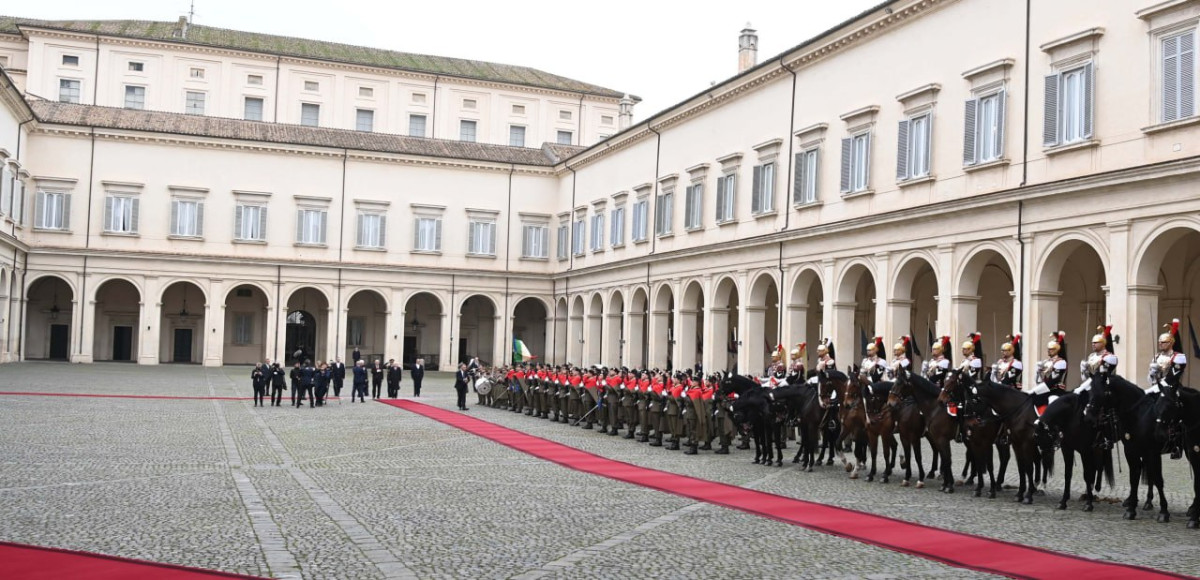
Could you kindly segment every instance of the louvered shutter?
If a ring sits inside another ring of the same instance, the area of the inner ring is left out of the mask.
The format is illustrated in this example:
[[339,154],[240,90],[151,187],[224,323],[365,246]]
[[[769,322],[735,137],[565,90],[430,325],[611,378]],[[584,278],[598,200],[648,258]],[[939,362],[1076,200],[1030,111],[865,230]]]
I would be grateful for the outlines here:
[[468,229],[469,234],[468,239],[468,253],[482,253],[477,245],[478,239],[478,235],[477,231],[479,228],[479,223],[471,222]]
[[909,175],[908,170],[909,152],[909,133],[911,121],[906,119],[899,122],[898,127],[897,161],[896,174],[897,180],[903,180],[907,179]]
[[199,237],[203,237],[204,213],[204,202],[195,202],[195,235]]
[[235,239],[246,239],[243,229],[243,215],[245,207],[246,206],[238,205],[235,208],[235,214],[234,235]]
[[327,212],[322,211],[317,213],[318,233],[318,243],[322,244],[326,244],[327,238]]
[[360,212],[356,217],[356,227],[357,231],[356,240],[356,246],[361,247],[367,246],[367,242],[365,229],[366,223],[366,216]]
[[1195,32],[1189,32],[1179,36],[1179,61],[1180,65],[1179,84],[1179,118],[1186,118],[1195,115]]
[[386,248],[387,244],[387,220],[386,215],[380,215],[377,219],[377,226],[378,230],[377,237],[377,243],[379,248]]
[[70,230],[71,202],[72,194],[66,193],[60,195],[61,229],[66,230]]
[[963,154],[963,162],[965,166],[974,165],[977,161],[977,116],[979,103],[979,99],[970,99],[965,102],[964,115],[964,131]]
[[762,195],[763,166],[759,165],[753,167],[752,188],[752,213],[759,213],[762,209],[762,205],[761,201]]
[[115,231],[113,224],[113,212],[114,198],[111,196],[106,196],[105,200],[104,221],[104,231]]
[[1004,158],[1004,142],[1005,130],[1006,108],[1006,91],[1000,91],[997,95],[996,129],[995,136],[996,141],[995,146],[996,155],[1000,158]]
[[50,222],[47,218],[45,209],[47,193],[40,191],[38,191],[35,196],[35,226],[39,228],[47,228]]
[[1180,44],[1181,36],[1172,36],[1162,40],[1162,119],[1164,123],[1179,119],[1179,102]]
[[852,150],[852,138],[843,138],[841,144],[841,160],[840,183],[840,191],[843,193],[849,193],[851,185],[850,180],[851,180]]
[[298,210],[296,214],[297,215],[296,228],[296,242],[303,242],[305,238],[304,237],[304,210]]
[[139,215],[140,199],[136,198],[132,198],[128,200],[131,205],[130,214],[130,228],[131,233],[137,233],[139,230]]
[[869,189],[870,185],[871,151],[872,133],[867,133],[863,135],[864,145],[863,166],[857,169],[863,176],[863,189]]
[[804,184],[806,179],[807,169],[805,163],[807,152],[801,152],[794,155],[794,178],[793,205],[804,202]]
[[1044,108],[1044,146],[1050,147],[1058,144],[1058,133],[1059,95],[1060,75],[1054,74],[1045,77]]
[[1083,138],[1092,138],[1094,131],[1094,79],[1095,75],[1094,64],[1089,62],[1084,67],[1084,77],[1083,81],[1084,99]]
[[181,230],[179,222],[179,207],[181,202],[178,200],[172,200],[171,205],[171,218],[170,216],[171,224],[170,231],[172,235],[181,235]]
[[435,245],[434,250],[437,251],[441,251],[442,245],[442,220],[437,218],[434,222],[434,233],[435,231],[434,240]]
[[258,209],[259,226],[258,235],[256,239],[264,241],[267,239],[268,231],[267,227],[268,221],[268,208],[265,206],[260,206]]
[[414,220],[414,231],[413,248],[416,250],[420,250],[427,249],[422,247],[421,242],[422,219],[418,218]]

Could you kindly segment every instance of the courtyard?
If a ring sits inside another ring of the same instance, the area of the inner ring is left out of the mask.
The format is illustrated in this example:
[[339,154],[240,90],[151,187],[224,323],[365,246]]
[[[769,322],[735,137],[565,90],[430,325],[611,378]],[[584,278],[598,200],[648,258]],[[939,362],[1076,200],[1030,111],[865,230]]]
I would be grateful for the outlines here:
[[[72,549],[261,576],[287,578],[673,578],[730,577],[876,578],[969,577],[985,575],[745,513],[568,469],[412,413],[382,404],[333,401],[325,408],[252,407],[248,367],[21,364],[0,367],[0,391],[51,394],[135,395],[165,398],[66,397],[7,394],[0,397],[0,540]],[[1167,492],[1174,521],[1160,525],[1145,511],[1137,521],[1122,521],[1119,505],[1102,501],[1093,513],[1055,510],[1062,463],[1046,494],[1030,506],[1011,503],[1011,491],[994,500],[920,489],[849,480],[837,466],[802,474],[790,462],[779,468],[752,465],[752,451],[692,456],[508,412],[471,406],[470,415],[608,458],[685,475],[1095,559],[1116,561],[1190,575],[1200,574],[1197,532],[1184,529],[1182,513],[1191,502],[1191,481],[1184,461],[1166,461]],[[451,374],[430,373],[419,400],[447,410],[455,405]],[[1111,499],[1127,491],[1127,473],[1118,472],[1118,487],[1101,494]],[[406,375],[401,394],[413,393]]]

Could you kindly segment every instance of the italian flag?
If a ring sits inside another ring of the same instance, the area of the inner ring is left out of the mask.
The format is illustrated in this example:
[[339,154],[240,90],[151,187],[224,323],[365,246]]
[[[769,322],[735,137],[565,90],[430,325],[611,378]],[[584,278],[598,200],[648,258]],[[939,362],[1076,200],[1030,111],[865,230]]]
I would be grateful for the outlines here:
[[531,353],[521,339],[513,339],[513,363],[520,363],[529,361],[538,358]]

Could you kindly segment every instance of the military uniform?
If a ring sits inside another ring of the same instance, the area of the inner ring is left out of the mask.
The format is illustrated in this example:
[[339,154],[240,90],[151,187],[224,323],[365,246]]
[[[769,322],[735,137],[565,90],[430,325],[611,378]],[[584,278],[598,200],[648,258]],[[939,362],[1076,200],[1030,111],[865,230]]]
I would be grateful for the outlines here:
[[1093,337],[1094,350],[1087,358],[1080,363],[1080,372],[1083,383],[1074,392],[1085,392],[1090,390],[1092,379],[1101,374],[1110,375],[1114,374],[1119,363],[1118,357],[1108,349],[1111,342],[1111,327],[1101,327],[1102,332]]
[[664,394],[666,386],[661,375],[657,375],[651,380],[649,396],[648,414],[649,418],[649,425],[652,426],[654,433],[654,440],[649,444],[652,446],[663,446],[663,435],[665,419],[664,414]]

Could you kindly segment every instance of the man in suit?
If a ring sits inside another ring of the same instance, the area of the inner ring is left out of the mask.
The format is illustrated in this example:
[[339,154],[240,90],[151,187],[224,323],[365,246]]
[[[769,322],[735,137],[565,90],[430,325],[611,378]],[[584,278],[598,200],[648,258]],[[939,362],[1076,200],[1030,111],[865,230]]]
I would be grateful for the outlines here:
[[343,386],[343,383],[346,376],[346,369],[341,357],[337,357],[331,366],[332,374],[332,384],[335,397],[340,397],[340,392]]
[[300,408],[307,397],[311,407],[315,407],[314,396],[314,385],[317,372],[315,368],[310,360],[305,360],[303,365],[300,370],[300,392],[297,398],[296,407]]
[[414,397],[420,397],[421,385],[424,375],[424,358],[417,358],[411,369],[411,376],[414,387]]
[[379,359],[375,359],[371,368],[372,396],[373,399],[379,399],[381,392],[381,386],[385,375],[386,369]]
[[402,380],[402,365],[394,359],[389,359],[387,370],[388,398],[396,398],[399,396],[400,384]]
[[457,393],[457,403],[459,410],[464,411],[468,410],[465,403],[468,386],[468,381],[470,377],[466,364],[460,362],[456,375],[454,386]]
[[368,371],[365,366],[365,362],[361,360],[357,360],[353,369],[353,378],[351,398],[353,404],[355,396],[359,397],[361,402],[365,402],[365,398],[367,390],[368,380]]
[[358,360],[362,360],[362,356],[360,351],[360,347],[356,346],[352,354],[352,363],[355,364]]

